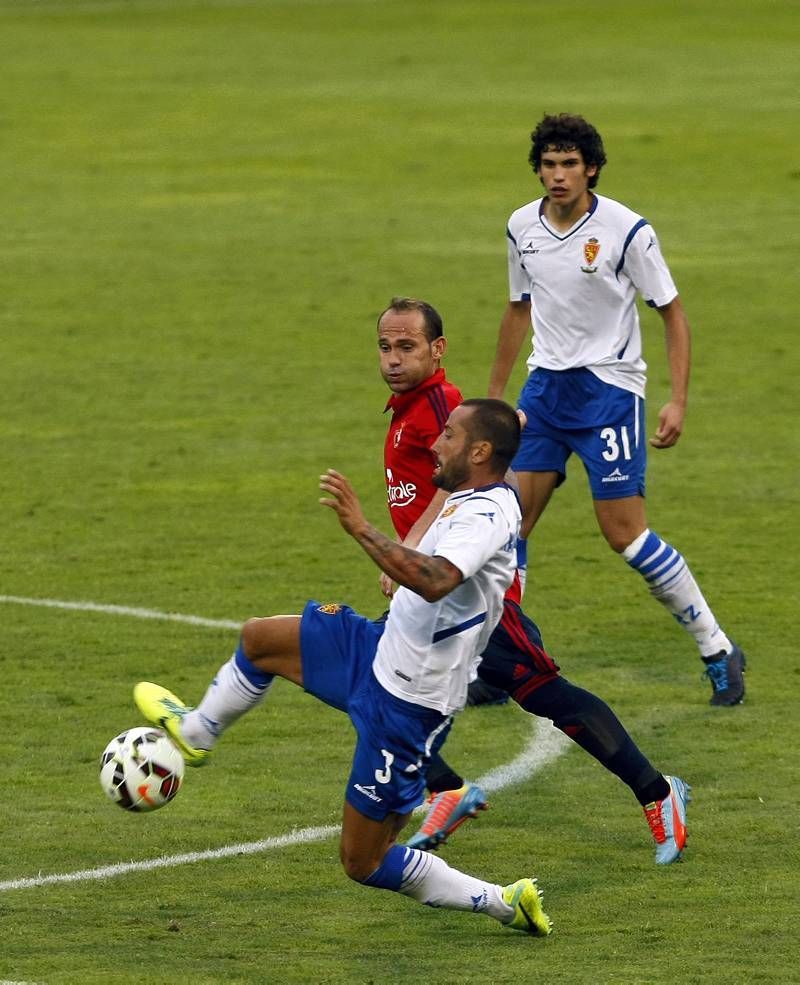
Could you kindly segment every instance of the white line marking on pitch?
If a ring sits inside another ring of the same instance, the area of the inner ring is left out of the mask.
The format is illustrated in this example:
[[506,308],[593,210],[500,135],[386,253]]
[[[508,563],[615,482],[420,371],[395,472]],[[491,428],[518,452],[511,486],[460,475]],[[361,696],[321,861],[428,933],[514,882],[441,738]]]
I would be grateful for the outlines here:
[[[70,883],[106,879],[130,873],[170,867],[202,861],[261,853],[273,849],[323,840],[340,832],[338,825],[308,828],[255,842],[227,845],[220,848],[161,857],[137,862],[120,863],[67,873],[16,879],[0,882],[0,892],[38,887],[60,883]],[[570,744],[568,738],[547,722],[537,719],[534,723],[533,733],[526,747],[514,761],[494,769],[476,781],[486,792],[498,791],[508,786],[522,782],[560,756]]]
[[197,616],[174,613],[167,613],[157,610],[81,601],[74,602],[51,599],[42,599],[5,595],[0,595],[0,603],[7,603],[69,610],[93,612],[144,619],[176,622],[213,628],[240,629],[243,622],[239,621],[209,619]]
[[[202,861],[259,853],[277,848],[323,840],[339,833],[338,825],[308,828],[254,842],[230,845],[198,852],[191,852],[135,862],[120,863],[72,872],[0,881],[0,892],[32,888],[60,883],[70,883],[106,879],[130,873],[170,867]],[[542,719],[534,719],[532,736],[522,753],[511,762],[495,768],[476,781],[489,794],[524,781],[562,755],[570,745],[569,738]],[[87,602],[66,602],[49,599],[33,599],[14,596],[0,595],[0,602],[5,602],[129,616],[137,618],[168,620],[218,628],[239,628],[241,623],[113,605],[103,605]]]

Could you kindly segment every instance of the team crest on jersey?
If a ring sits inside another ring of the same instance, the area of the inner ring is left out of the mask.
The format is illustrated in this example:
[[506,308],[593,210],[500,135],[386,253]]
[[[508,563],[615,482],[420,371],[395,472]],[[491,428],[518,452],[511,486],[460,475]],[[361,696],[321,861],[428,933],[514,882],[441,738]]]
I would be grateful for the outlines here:
[[393,440],[393,445],[395,449],[399,446],[401,439],[404,425],[401,424],[397,431],[395,432]]
[[338,603],[328,603],[319,606],[317,611],[331,615],[336,615],[341,611],[342,605]]
[[443,519],[453,514],[457,509],[460,504],[453,504],[445,510],[440,514],[440,519]]
[[582,271],[588,273],[592,273],[596,272],[598,268],[594,264],[601,248],[600,244],[596,238],[592,237],[584,244],[583,251],[586,264],[581,266]]

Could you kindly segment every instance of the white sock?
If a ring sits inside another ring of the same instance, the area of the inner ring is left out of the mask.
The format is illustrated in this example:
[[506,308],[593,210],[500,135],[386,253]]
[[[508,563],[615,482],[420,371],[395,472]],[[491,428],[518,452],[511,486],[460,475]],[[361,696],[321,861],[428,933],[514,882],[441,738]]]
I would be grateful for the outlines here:
[[514,909],[503,902],[501,886],[471,876],[452,868],[439,856],[414,849],[407,849],[408,855],[399,892],[429,906],[484,913],[503,923],[510,922],[514,915]]
[[237,661],[238,654],[234,654],[219,670],[197,707],[185,715],[181,724],[181,734],[188,743],[196,748],[211,749],[219,735],[240,717],[263,700],[272,684],[271,678],[266,684],[263,680],[253,681],[243,672],[241,661]]
[[653,532],[647,529],[621,553],[623,557],[646,581],[653,596],[664,605],[682,627],[694,637],[702,656],[706,657],[731,652],[733,647],[729,639],[719,626],[684,558],[677,550]]

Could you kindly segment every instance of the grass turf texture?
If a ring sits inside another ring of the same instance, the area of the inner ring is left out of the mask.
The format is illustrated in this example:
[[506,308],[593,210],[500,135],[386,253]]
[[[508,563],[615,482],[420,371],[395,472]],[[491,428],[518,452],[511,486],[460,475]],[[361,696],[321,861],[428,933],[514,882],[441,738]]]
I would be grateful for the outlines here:
[[[309,594],[379,612],[376,573],[317,503],[317,474],[331,464],[352,477],[371,517],[388,529],[381,487],[384,388],[376,371],[373,319],[395,292],[429,297],[443,313],[450,338],[449,372],[468,395],[483,393],[506,286],[503,229],[508,212],[538,193],[526,164],[527,134],[544,111],[582,111],[603,132],[610,160],[598,189],[642,211],[656,226],[695,329],[694,379],[686,433],[676,450],[651,455],[648,499],[652,526],[684,551],[719,617],[751,655],[747,704],[712,711],[693,646],[600,541],[578,466],[539,526],[528,605],[569,677],[606,697],[654,762],[694,784],[687,863],[656,870],[645,825],[628,791],[576,750],[523,786],[497,793],[490,813],[460,831],[446,851],[453,865],[505,882],[538,873],[557,932],[545,942],[505,933],[492,921],[439,911],[349,884],[338,867],[336,839],[106,880],[0,893],[0,978],[57,984],[82,982],[463,982],[782,982],[796,974],[797,830],[791,724],[797,705],[792,544],[797,542],[794,303],[798,139],[792,116],[798,90],[793,3],[618,3],[564,9],[514,3],[2,3],[2,302],[0,505],[5,516],[0,591],[12,595],[142,606],[226,619],[298,609]],[[352,738],[345,718],[280,683],[268,707],[242,722],[169,808],[148,817],[127,816],[104,799],[96,779],[98,755],[114,733],[137,722],[129,688],[149,676],[194,699],[234,643],[232,632],[6,604],[2,608],[0,881],[218,847],[338,821]],[[467,711],[448,742],[448,757],[471,777],[512,759],[529,734],[529,720],[506,708]],[[651,430],[668,385],[658,319],[646,313]]]

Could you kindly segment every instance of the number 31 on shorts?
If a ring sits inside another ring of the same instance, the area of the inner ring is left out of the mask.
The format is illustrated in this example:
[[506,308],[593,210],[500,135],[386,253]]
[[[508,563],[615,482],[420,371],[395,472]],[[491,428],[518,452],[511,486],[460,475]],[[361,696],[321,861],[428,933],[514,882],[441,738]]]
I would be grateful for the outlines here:
[[631,459],[631,449],[627,426],[624,425],[619,428],[619,433],[616,428],[608,427],[603,428],[600,432],[600,437],[606,444],[606,448],[602,453],[602,457],[607,461],[612,462],[618,460],[621,454],[626,461]]

